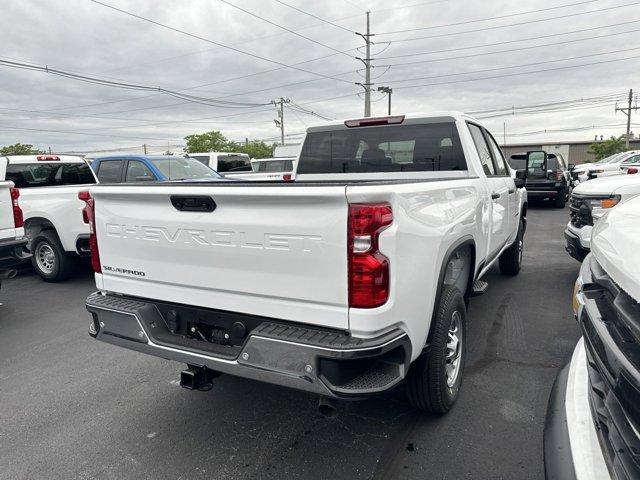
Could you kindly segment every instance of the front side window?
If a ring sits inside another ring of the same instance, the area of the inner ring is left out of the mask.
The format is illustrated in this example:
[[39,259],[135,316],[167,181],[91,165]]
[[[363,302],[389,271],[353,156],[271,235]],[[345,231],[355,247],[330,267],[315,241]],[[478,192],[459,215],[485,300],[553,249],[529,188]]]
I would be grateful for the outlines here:
[[640,155],[635,155],[621,162],[623,164],[629,164],[636,163],[640,162]]
[[133,160],[129,160],[126,173],[125,182],[134,182],[155,180],[155,177],[151,170],[143,163],[141,161]]
[[85,163],[31,163],[27,164],[8,164],[5,178],[12,181],[17,188],[25,188],[49,186],[92,184],[96,183],[89,166]]
[[474,124],[468,124],[469,129],[478,153],[485,175],[490,176],[496,176],[496,171],[493,163],[489,145],[487,143],[484,135],[480,127]]
[[313,132],[309,133],[302,148],[298,166],[298,174],[320,174],[358,172],[363,173],[386,172],[445,171],[467,171],[467,166],[455,122],[443,122],[428,124],[406,125],[389,125],[373,127],[359,127],[341,130]]

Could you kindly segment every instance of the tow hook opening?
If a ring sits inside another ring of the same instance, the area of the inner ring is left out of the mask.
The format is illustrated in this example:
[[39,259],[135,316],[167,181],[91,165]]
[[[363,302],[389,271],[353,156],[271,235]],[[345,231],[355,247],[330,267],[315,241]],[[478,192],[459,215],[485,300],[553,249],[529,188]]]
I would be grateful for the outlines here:
[[180,375],[180,386],[186,389],[191,390],[207,391],[212,389],[213,383],[213,379],[221,375],[221,373],[203,366],[187,365],[188,368],[182,371]]

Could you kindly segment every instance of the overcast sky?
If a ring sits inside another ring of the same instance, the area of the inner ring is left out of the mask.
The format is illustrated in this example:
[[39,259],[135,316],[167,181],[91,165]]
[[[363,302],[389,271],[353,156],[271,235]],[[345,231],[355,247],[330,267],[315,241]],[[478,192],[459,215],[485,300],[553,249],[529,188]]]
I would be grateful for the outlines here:
[[[625,127],[604,128],[626,122],[625,114],[613,112],[617,97],[626,106],[625,96],[638,77],[640,59],[640,1],[626,0],[445,1],[392,0],[281,0],[107,0],[103,3],[199,37],[189,36],[86,0],[3,0],[0,18],[0,60],[33,64],[112,81],[160,88],[198,97],[198,103],[166,94],[96,85],[37,71],[0,66],[0,146],[20,142],[58,151],[86,151],[149,145],[181,144],[183,136],[215,129],[234,139],[255,138],[275,140],[280,133],[274,124],[275,107],[268,103],[283,96],[299,106],[285,109],[286,134],[295,134],[321,119],[301,110],[309,110],[330,118],[350,118],[363,116],[362,88],[354,83],[363,81],[363,64],[353,57],[364,56],[363,39],[354,33],[365,31],[365,10],[371,10],[372,49],[374,90],[381,85],[393,87],[392,113],[441,110],[479,111],[547,104],[543,112],[496,116],[503,112],[478,113],[502,143],[505,124],[508,142],[591,140],[596,135],[621,135]],[[372,115],[386,115],[386,96],[373,92]],[[602,127],[575,132],[553,132],[522,136],[514,134],[592,126]],[[590,99],[581,103],[560,103],[583,98]],[[223,107],[219,101],[234,102]]]

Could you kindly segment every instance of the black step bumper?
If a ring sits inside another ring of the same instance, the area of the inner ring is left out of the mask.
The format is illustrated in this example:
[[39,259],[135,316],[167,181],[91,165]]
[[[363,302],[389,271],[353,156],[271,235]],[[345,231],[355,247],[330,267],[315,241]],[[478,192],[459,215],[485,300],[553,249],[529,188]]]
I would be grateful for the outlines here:
[[26,248],[28,241],[24,236],[22,238],[0,241],[0,269],[13,267],[26,261],[32,256],[27,252]]
[[[261,317],[108,294],[94,293],[87,298],[86,307],[93,317],[89,330],[90,335],[99,340],[140,352],[192,365],[201,366],[220,372],[315,393],[332,398],[363,398],[392,388],[404,378],[411,358],[410,340],[404,330],[394,329],[373,338],[358,338],[351,336],[347,332],[308,326]],[[194,325],[205,326],[207,335],[212,331],[220,332],[215,343],[209,338],[198,339],[188,333]]]

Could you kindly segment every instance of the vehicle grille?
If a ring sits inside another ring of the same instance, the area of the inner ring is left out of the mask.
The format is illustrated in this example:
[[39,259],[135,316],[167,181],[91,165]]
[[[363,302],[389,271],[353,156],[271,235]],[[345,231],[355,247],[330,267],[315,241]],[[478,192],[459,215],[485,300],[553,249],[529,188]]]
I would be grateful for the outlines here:
[[614,480],[640,479],[640,412],[640,305],[618,287],[596,262],[592,260],[591,267],[594,282],[585,286],[585,295],[591,304],[597,306],[597,314],[589,316],[585,307],[581,321],[587,349],[591,410],[605,458]]
[[586,225],[593,226],[593,218],[589,204],[582,198],[571,194],[569,206],[570,212],[571,224],[577,228],[580,228]]

